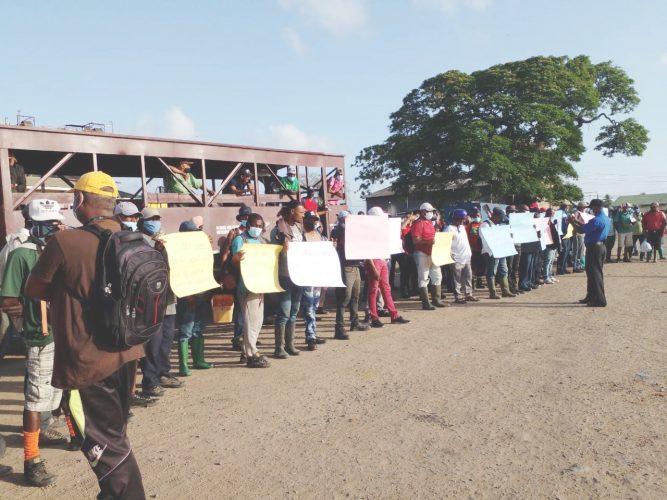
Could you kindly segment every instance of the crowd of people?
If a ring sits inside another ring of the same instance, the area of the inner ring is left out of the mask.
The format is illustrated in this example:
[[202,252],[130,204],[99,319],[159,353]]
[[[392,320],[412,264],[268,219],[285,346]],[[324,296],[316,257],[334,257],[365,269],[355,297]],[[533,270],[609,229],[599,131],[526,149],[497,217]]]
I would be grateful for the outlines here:
[[[333,339],[348,340],[351,332],[384,327],[383,317],[396,326],[410,323],[398,311],[392,296],[396,288],[404,297],[418,296],[423,310],[430,311],[451,305],[445,294],[453,293],[453,303],[461,306],[480,301],[480,289],[485,288],[489,299],[509,299],[558,282],[557,275],[586,271],[588,278],[587,294],[581,302],[592,307],[606,306],[602,272],[611,239],[618,241],[616,261],[630,262],[635,252],[646,262],[663,259],[661,241],[665,228],[665,216],[656,203],[644,215],[629,207],[608,211],[598,199],[571,209],[565,202],[558,210],[523,204],[492,208],[455,209],[446,219],[428,202],[403,218],[401,228],[403,251],[387,259],[348,259],[345,250],[347,210],[339,211],[333,228],[322,227],[324,211],[311,190],[303,200],[295,199],[281,207],[275,220],[269,221],[243,204],[237,214],[238,225],[218,241],[221,290],[234,296],[232,347],[248,368],[267,368],[271,364],[258,339],[263,324],[272,317],[274,335],[273,358],[280,361],[299,355],[297,319],[302,313],[306,349],[311,352],[326,342],[318,330],[318,317],[326,313],[326,289],[296,285],[290,275],[286,254],[291,243],[331,241],[337,252],[344,286],[334,289],[335,322]],[[141,475],[125,431],[131,405],[153,406],[168,389],[182,388],[192,369],[205,370],[214,366],[205,359],[204,330],[210,319],[210,291],[178,298],[169,290],[161,326],[146,344],[119,350],[107,350],[95,344],[88,317],[95,305],[88,300],[98,279],[97,267],[100,241],[89,231],[64,230],[59,203],[46,199],[32,199],[23,210],[25,228],[7,239],[1,292],[3,312],[19,323],[27,346],[23,427],[25,483],[45,487],[57,479],[47,470],[40,446],[66,443],[70,450],[82,450],[98,478],[102,498],[144,497]],[[101,171],[84,174],[74,186],[74,214],[84,227],[94,224],[112,233],[120,230],[140,233],[147,244],[167,258],[159,210],[150,206],[140,209],[131,202],[117,202],[118,192],[114,179]],[[496,257],[482,235],[484,228],[508,224],[511,213],[532,213],[534,218],[546,218],[551,243],[544,247],[539,240],[515,245],[516,255]],[[270,296],[247,289],[240,267],[250,246],[269,243],[282,246],[279,258],[279,282],[283,291]],[[452,232],[451,256],[454,263],[438,267],[431,258],[438,231]],[[203,217],[196,216],[180,223],[179,232],[203,231]],[[178,354],[178,375],[172,372],[170,354],[175,342]],[[69,435],[58,433],[52,420],[63,418]],[[378,206],[364,214],[378,219],[388,215]],[[137,364],[142,373],[141,390],[136,391]],[[235,186],[241,193],[255,188],[243,183]],[[189,179],[185,162],[182,178]]]

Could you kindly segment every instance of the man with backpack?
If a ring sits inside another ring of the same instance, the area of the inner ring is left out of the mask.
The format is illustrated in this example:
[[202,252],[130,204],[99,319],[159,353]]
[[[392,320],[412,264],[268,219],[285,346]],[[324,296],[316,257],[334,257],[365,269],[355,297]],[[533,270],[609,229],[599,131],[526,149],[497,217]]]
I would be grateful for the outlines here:
[[75,425],[84,437],[81,448],[98,479],[100,497],[145,499],[141,474],[126,433],[128,411],[136,360],[144,355],[143,346],[109,348],[103,336],[109,332],[99,328],[94,319],[107,315],[106,303],[99,300],[97,271],[101,268],[98,258],[101,239],[90,230],[92,226],[115,233],[120,230],[120,224],[112,216],[119,192],[113,179],[101,171],[85,173],[74,186],[73,212],[83,226],[82,230],[59,231],[49,241],[27,280],[24,293],[29,298],[50,301],[52,324],[55,346],[52,385],[62,389],[71,389],[69,403]]

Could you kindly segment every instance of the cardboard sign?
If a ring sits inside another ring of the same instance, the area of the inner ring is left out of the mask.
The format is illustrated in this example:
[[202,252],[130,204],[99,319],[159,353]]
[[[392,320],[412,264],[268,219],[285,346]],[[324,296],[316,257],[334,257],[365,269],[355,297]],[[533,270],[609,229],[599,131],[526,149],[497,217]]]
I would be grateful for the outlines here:
[[509,225],[496,225],[489,227],[480,227],[480,234],[487,247],[489,248],[494,258],[501,258],[517,254],[511,234],[511,229]]
[[170,285],[173,292],[178,298],[190,296],[216,288],[220,286],[213,277],[213,252],[207,234],[201,231],[166,234],[162,239],[168,258],[170,270]]
[[401,237],[401,227],[402,219],[398,217],[389,218],[389,247],[391,255],[404,253]]
[[279,270],[279,256],[283,248],[281,245],[265,244],[251,244],[242,246],[244,255],[240,262],[241,274],[246,288],[253,293],[259,294],[264,293],[271,293],[284,291],[280,285],[278,276]]
[[513,213],[509,215],[512,238],[515,244],[531,243],[532,242],[538,241],[537,233],[534,227],[535,221],[534,217],[532,213]]
[[388,217],[361,215],[348,215],[345,220],[345,255],[347,260],[386,259],[390,257],[390,225]]
[[344,287],[341,274],[340,260],[332,242],[328,241],[318,241],[314,242],[290,242],[287,254],[287,261],[290,278],[297,286],[312,287]]
[[455,263],[451,256],[451,249],[454,233],[450,232],[439,232],[435,234],[435,242],[432,248],[432,252],[431,256],[433,264],[439,266]]

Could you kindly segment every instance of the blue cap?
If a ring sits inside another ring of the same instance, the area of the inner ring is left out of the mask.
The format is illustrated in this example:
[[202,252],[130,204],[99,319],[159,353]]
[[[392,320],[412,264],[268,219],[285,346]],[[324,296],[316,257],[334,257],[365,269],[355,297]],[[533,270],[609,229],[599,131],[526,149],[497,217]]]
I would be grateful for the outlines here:
[[179,232],[183,232],[198,231],[199,229],[196,225],[195,223],[190,220],[181,223],[179,227]]

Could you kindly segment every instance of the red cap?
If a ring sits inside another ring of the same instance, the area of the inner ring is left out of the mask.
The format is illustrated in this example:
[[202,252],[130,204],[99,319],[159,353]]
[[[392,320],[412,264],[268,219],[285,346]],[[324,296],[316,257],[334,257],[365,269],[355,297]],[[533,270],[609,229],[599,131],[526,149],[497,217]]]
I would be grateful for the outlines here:
[[533,203],[529,205],[530,210],[531,209],[534,209],[539,208],[538,204],[537,202],[533,202]]

